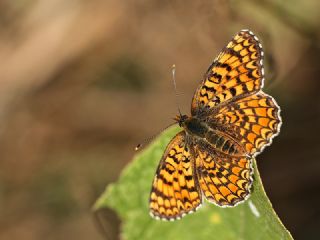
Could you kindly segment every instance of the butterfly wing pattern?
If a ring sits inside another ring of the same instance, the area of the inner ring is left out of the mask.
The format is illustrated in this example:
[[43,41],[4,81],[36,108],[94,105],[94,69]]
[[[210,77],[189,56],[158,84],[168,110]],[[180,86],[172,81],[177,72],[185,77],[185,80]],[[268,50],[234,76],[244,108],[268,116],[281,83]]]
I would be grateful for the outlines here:
[[227,103],[232,100],[253,92],[258,91],[262,88],[264,80],[263,59],[263,55],[262,47],[257,38],[252,32],[242,30],[231,40],[214,61],[206,73],[203,81],[199,86],[194,95],[192,102],[192,115],[197,115],[203,112],[211,112],[207,110]]
[[[153,182],[150,198],[150,214],[158,219],[167,220],[173,220],[181,218],[187,213],[195,211],[201,204],[203,199],[221,207],[232,207],[242,202],[249,197],[252,183],[252,158],[258,154],[267,146],[271,144],[273,138],[279,133],[281,124],[280,109],[274,99],[261,90],[264,83],[263,52],[262,47],[257,37],[250,30],[242,30],[232,39],[213,62],[207,71],[203,80],[195,92],[191,106],[191,117],[180,118],[179,125],[184,127],[184,131],[177,134],[170,142],[161,160]],[[187,120],[197,124],[184,124]]]
[[157,219],[170,220],[182,218],[187,213],[189,213],[197,209],[200,205],[202,201],[202,196],[195,175],[194,162],[193,157],[190,153],[190,148],[187,147],[185,139],[185,133],[182,131],[175,136],[168,145],[158,167],[153,183],[150,198],[150,214]]
[[197,174],[202,192],[206,199],[210,202],[221,207],[234,206],[242,201],[249,196],[249,192],[252,181],[251,174],[252,176],[252,171],[250,159],[243,157],[229,157],[217,154],[213,154],[208,145],[205,149],[200,146],[197,150],[198,155],[196,159],[197,170]]
[[272,138],[278,134],[280,129],[281,121],[279,113],[280,110],[273,98],[259,90],[258,93],[239,99],[221,108],[215,118],[217,120],[224,126],[228,126],[233,130],[234,136],[245,148],[246,152],[250,155],[255,156],[263,150],[267,146],[271,144]]

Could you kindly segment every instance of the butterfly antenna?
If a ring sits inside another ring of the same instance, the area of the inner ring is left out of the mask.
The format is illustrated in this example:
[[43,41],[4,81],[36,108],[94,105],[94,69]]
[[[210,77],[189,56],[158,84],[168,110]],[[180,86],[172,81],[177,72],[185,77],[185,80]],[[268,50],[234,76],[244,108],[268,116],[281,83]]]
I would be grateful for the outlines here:
[[135,151],[139,150],[141,147],[145,145],[151,141],[160,134],[167,129],[173,125],[177,123],[175,122],[173,123],[172,123],[157,133],[150,137],[146,139],[139,144],[135,147]]
[[175,99],[177,108],[180,115],[181,117],[182,115],[182,114],[180,110],[178,98],[179,95],[177,91],[176,82],[176,67],[174,63],[172,66],[172,78],[174,87],[175,95]]
[[[177,91],[175,75],[176,75],[176,67],[174,63],[172,66],[172,77],[174,88],[175,93],[176,105],[178,109],[178,111],[181,117],[182,117],[182,114],[179,106],[178,97],[179,96]],[[172,126],[173,125],[177,123],[175,122],[174,122],[157,133],[150,137],[146,139],[135,147],[135,151],[139,150],[139,149],[147,143],[148,143],[165,130]]]

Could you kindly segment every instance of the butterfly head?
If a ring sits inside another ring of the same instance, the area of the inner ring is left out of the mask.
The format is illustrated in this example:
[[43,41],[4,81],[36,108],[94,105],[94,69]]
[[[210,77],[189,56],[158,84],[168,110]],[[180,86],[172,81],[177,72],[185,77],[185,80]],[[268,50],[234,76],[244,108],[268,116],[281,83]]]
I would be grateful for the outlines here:
[[189,117],[186,115],[180,115],[182,114],[178,115],[173,119],[180,125],[178,126],[183,127],[184,125],[184,124]]

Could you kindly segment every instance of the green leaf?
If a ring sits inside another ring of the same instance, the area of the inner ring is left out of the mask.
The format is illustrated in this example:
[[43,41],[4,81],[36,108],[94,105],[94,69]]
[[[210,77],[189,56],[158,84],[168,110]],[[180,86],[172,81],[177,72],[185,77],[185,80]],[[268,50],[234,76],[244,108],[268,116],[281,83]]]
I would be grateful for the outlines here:
[[290,234],[283,225],[273,209],[271,204],[264,191],[255,160],[253,160],[254,172],[254,181],[252,193],[248,200],[241,204],[233,208],[221,208],[205,201],[202,207],[196,213],[190,214],[179,220],[172,222],[165,222],[152,219],[149,215],[148,205],[149,195],[154,174],[162,154],[166,146],[172,137],[177,133],[178,129],[174,127],[165,132],[145,150],[136,155],[132,162],[123,170],[118,182],[109,185],[106,190],[98,200],[94,206],[95,210],[107,207],[114,209],[118,214],[122,221],[122,231],[121,235],[123,239],[131,240],[152,239],[198,240],[205,239],[245,239],[243,240],[258,239],[292,239]]

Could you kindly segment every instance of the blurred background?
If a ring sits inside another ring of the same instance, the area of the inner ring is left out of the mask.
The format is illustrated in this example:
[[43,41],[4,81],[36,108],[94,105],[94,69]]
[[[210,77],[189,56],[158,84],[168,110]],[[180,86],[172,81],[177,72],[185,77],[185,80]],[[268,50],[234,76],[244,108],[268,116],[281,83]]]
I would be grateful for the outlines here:
[[266,74],[265,91],[275,97],[282,110],[283,124],[281,133],[257,160],[266,191],[277,213],[296,239],[317,239],[320,225],[320,67],[320,2],[316,0],[304,0],[281,1],[271,0],[227,1],[219,0],[191,2],[143,0],[137,1],[95,0],[49,1],[27,0],[1,0],[0,5],[0,239],[107,239],[103,232],[108,231],[109,239],[117,239],[119,222],[114,213],[106,212],[107,223],[103,230],[90,208],[107,184],[116,180],[121,170],[131,159],[137,144],[172,122],[172,117],[177,113],[171,77],[171,64],[177,65],[177,82],[182,111],[189,114],[192,95],[203,75],[214,58],[235,33],[244,28],[249,28],[261,39],[266,55]]

